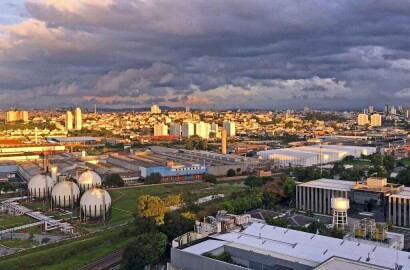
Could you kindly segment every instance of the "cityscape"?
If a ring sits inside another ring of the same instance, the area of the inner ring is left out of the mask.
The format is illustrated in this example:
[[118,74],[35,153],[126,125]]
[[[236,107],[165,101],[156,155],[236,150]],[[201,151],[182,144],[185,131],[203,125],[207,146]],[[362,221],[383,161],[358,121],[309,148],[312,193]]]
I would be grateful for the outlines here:
[[410,1],[265,1],[72,0],[0,0],[0,269],[44,269],[239,270],[243,269],[266,270],[410,270],[410,57],[408,33]]

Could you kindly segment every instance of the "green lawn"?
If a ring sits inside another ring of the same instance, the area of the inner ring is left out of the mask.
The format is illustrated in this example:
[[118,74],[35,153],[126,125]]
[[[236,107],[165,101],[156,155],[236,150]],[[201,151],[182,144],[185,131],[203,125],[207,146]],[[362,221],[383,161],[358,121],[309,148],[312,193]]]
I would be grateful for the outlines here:
[[[32,247],[33,243],[33,241],[32,240],[14,239],[1,239],[0,242],[0,244],[6,246],[10,248],[28,248]],[[38,244],[37,242],[34,244]]]
[[80,238],[62,242],[34,249],[21,252],[17,254],[5,257],[0,260],[0,269],[6,269],[10,270],[17,269],[74,269],[78,267],[91,262],[119,249],[124,248],[129,244],[132,239],[124,239],[119,234],[124,227],[82,237]]
[[18,226],[36,222],[35,220],[27,216],[12,216],[5,214],[0,214],[0,230],[11,228]]

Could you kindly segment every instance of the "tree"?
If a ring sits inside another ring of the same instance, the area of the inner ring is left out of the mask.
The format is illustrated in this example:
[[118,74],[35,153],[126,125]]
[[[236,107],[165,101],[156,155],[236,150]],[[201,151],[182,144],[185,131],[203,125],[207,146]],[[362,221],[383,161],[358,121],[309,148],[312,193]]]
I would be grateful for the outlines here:
[[259,187],[263,185],[264,184],[261,178],[254,175],[250,175],[245,179],[244,184],[250,187],[251,188],[255,187]]
[[154,218],[157,224],[163,224],[164,220],[164,217],[165,213],[169,211],[169,208],[165,205],[164,201],[160,198],[156,196],[147,195],[143,195],[139,197],[137,205],[137,216],[143,218]]
[[227,176],[230,177],[232,177],[236,175],[236,171],[233,169],[229,169],[227,172]]
[[405,170],[401,170],[396,177],[395,180],[396,183],[403,184],[406,186],[410,186],[410,170],[406,169]]
[[151,173],[151,175],[147,176],[145,180],[145,184],[157,184],[161,182],[162,176],[160,173],[154,172],[156,173]]
[[285,196],[284,189],[281,181],[272,181],[267,183],[266,183],[263,188],[263,197],[262,199],[264,204],[266,208],[271,208],[278,204],[281,199]]
[[295,193],[296,185],[295,181],[291,178],[290,177],[286,177],[283,181],[284,197],[286,197],[288,199],[292,199]]
[[279,217],[275,218],[271,217],[266,217],[265,222],[269,225],[281,227],[287,228],[289,225],[289,221],[284,217]]
[[396,165],[396,161],[394,157],[389,155],[388,155],[383,158],[383,164],[387,171],[389,171],[393,170]]
[[185,148],[189,150],[207,150],[208,146],[207,141],[206,139],[202,139],[201,137],[197,135],[194,135],[192,136],[186,140],[186,143]]
[[135,237],[137,238],[125,249],[123,257],[122,266],[123,269],[131,269],[144,270],[145,266],[149,266],[154,265],[160,262],[164,257],[168,243],[168,239],[166,235],[162,233],[156,232],[149,233],[144,233]]
[[181,205],[183,203],[181,195],[168,195],[163,201],[166,207],[177,206]]
[[217,183],[217,179],[215,175],[211,174],[204,174],[202,179],[207,182],[216,184]]
[[179,212],[175,211],[176,212],[170,212],[165,215],[164,219],[164,223],[160,227],[160,231],[167,235],[169,240],[170,241],[171,241],[177,237],[186,233],[193,230],[193,228],[195,224],[195,219],[188,218],[184,215]]
[[119,174],[109,174],[105,179],[105,184],[108,186],[122,187],[125,186],[125,182],[124,181]]
[[126,226],[123,232],[122,231],[123,236],[128,237],[134,237],[141,234],[146,233],[154,232],[157,231],[157,225],[155,219],[151,217],[146,217],[142,218],[138,216],[135,216],[131,226]]

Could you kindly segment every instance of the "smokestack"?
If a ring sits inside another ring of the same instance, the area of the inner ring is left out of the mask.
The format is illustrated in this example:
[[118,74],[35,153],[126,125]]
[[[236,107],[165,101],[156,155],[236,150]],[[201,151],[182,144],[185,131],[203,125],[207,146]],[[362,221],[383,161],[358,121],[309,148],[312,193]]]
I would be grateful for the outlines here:
[[38,144],[38,129],[39,128],[35,127],[35,144]]
[[221,152],[222,154],[226,154],[227,152],[227,132],[225,128],[222,128],[221,133],[222,142],[221,143]]

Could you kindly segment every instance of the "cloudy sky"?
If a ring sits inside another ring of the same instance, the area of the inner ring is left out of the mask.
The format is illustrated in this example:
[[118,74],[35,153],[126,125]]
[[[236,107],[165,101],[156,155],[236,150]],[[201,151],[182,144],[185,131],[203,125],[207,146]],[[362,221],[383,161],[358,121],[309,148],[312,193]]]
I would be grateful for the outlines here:
[[58,106],[73,106],[92,107],[95,102],[101,107],[123,108],[142,107],[153,104],[183,107],[187,101],[194,107],[206,109],[243,108],[257,108],[278,109],[311,107],[344,109],[364,107],[370,105],[381,106],[386,103],[405,106],[410,105],[410,0],[385,1],[331,0],[188,0],[0,0],[0,108],[20,107],[31,108]]

